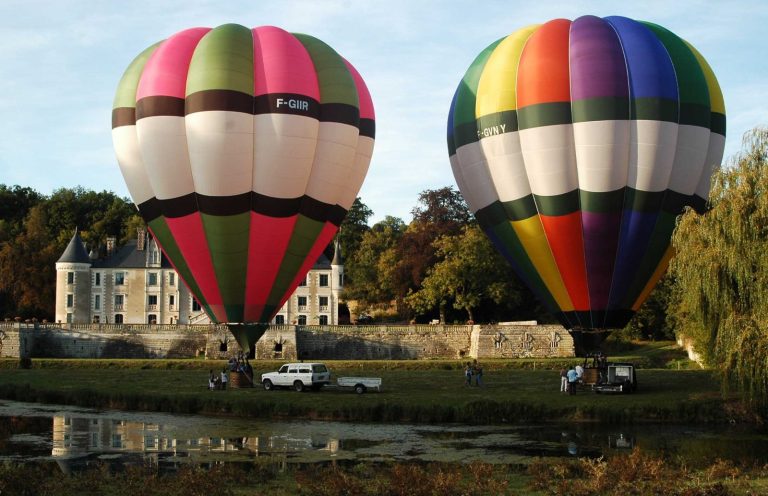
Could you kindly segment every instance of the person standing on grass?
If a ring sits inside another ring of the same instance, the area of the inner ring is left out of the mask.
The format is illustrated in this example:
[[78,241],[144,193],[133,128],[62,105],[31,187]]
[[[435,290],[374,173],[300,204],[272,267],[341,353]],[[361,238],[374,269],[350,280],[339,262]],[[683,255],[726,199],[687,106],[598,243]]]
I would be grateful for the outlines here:
[[568,391],[568,381],[567,370],[563,367],[560,371],[560,392],[563,393],[567,393]]
[[477,360],[474,360],[473,365],[473,369],[477,386],[479,387],[483,387],[482,376],[483,378],[483,370],[482,366],[478,364]]
[[568,393],[573,396],[576,392],[576,386],[578,379],[578,375],[573,366],[570,366],[567,373],[568,385]]
[[472,378],[473,372],[471,364],[467,362],[465,370],[465,386],[470,387],[472,384]]
[[228,375],[226,368],[224,368],[221,373],[221,387],[222,391],[227,389]]
[[213,371],[214,370],[210,370],[209,377],[209,381],[208,386],[209,384],[209,390],[214,390],[215,388],[215,375]]

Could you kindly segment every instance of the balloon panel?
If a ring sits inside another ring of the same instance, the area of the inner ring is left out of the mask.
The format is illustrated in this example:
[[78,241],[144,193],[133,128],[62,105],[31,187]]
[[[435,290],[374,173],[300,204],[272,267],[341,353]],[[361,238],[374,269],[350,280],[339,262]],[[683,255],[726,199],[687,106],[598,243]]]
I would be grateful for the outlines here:
[[662,27],[625,18],[584,16],[575,20],[557,19],[538,26],[529,26],[493,43],[476,57],[458,87],[448,117],[448,149],[456,182],[482,227],[524,281],[566,327],[585,330],[624,327],[663,273],[671,256],[669,244],[676,217],[689,205],[703,212],[711,172],[721,161],[725,130],[723,98],[714,74],[698,52],[678,37]]
[[176,34],[141,53],[128,68],[119,84],[113,110],[113,139],[121,168],[135,203],[172,264],[214,322],[269,322],[333,237],[359,191],[371,157],[375,131],[373,106],[365,83],[354,68],[325,43],[310,36],[286,32],[276,27],[247,28],[231,23],[214,28],[193,28]]

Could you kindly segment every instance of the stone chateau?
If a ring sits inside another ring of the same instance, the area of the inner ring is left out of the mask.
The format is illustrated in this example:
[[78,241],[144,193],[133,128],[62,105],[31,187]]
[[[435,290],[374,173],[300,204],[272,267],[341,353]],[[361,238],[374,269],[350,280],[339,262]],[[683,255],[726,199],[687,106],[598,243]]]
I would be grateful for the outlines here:
[[[79,233],[75,233],[57,263],[55,322],[62,324],[209,324],[210,320],[159,248],[153,237],[140,229],[137,238],[121,247],[115,247],[115,238],[108,238],[105,256],[101,257],[93,250],[88,254]],[[337,245],[332,261],[322,254],[299,286],[274,318],[272,324],[321,325],[339,325],[339,297],[343,288],[344,268],[340,250]]]

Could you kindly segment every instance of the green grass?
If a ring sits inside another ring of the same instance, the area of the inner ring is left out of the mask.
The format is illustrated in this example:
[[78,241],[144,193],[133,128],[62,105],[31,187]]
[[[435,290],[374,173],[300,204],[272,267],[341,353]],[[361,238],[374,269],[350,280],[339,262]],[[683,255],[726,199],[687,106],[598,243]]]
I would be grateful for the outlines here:
[[[291,417],[394,422],[456,422],[476,424],[556,421],[596,421],[614,423],[643,422],[725,422],[729,420],[727,405],[711,372],[702,370],[643,369],[638,372],[639,391],[632,395],[599,395],[586,391],[570,397],[559,393],[559,376],[554,370],[513,367],[502,361],[484,363],[486,388],[465,387],[459,361],[451,364],[436,362],[329,362],[333,376],[362,375],[383,377],[383,391],[359,396],[350,392],[330,390],[300,393],[284,390],[266,392],[261,388],[207,391],[208,369],[220,370],[224,362],[206,362],[203,368],[193,361],[188,369],[170,361],[146,361],[156,367],[146,368],[143,362],[135,360],[132,367],[113,361],[77,361],[77,365],[61,362],[59,367],[48,366],[26,370],[5,368],[0,375],[0,397],[25,401],[71,404],[90,407],[187,413],[218,414],[265,418]],[[277,363],[255,362],[255,374],[275,370]],[[432,368],[409,368],[417,363],[422,367],[430,363]]]

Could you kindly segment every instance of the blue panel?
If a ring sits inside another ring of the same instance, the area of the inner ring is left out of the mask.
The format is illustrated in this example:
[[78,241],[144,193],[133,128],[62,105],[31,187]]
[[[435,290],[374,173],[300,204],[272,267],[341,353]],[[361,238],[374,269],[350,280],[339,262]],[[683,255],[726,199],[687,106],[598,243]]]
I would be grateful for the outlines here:
[[616,31],[622,44],[628,69],[630,85],[630,94],[632,98],[659,98],[678,101],[678,88],[673,64],[665,48],[652,31],[642,24],[634,20],[618,16],[612,16],[604,18]]

